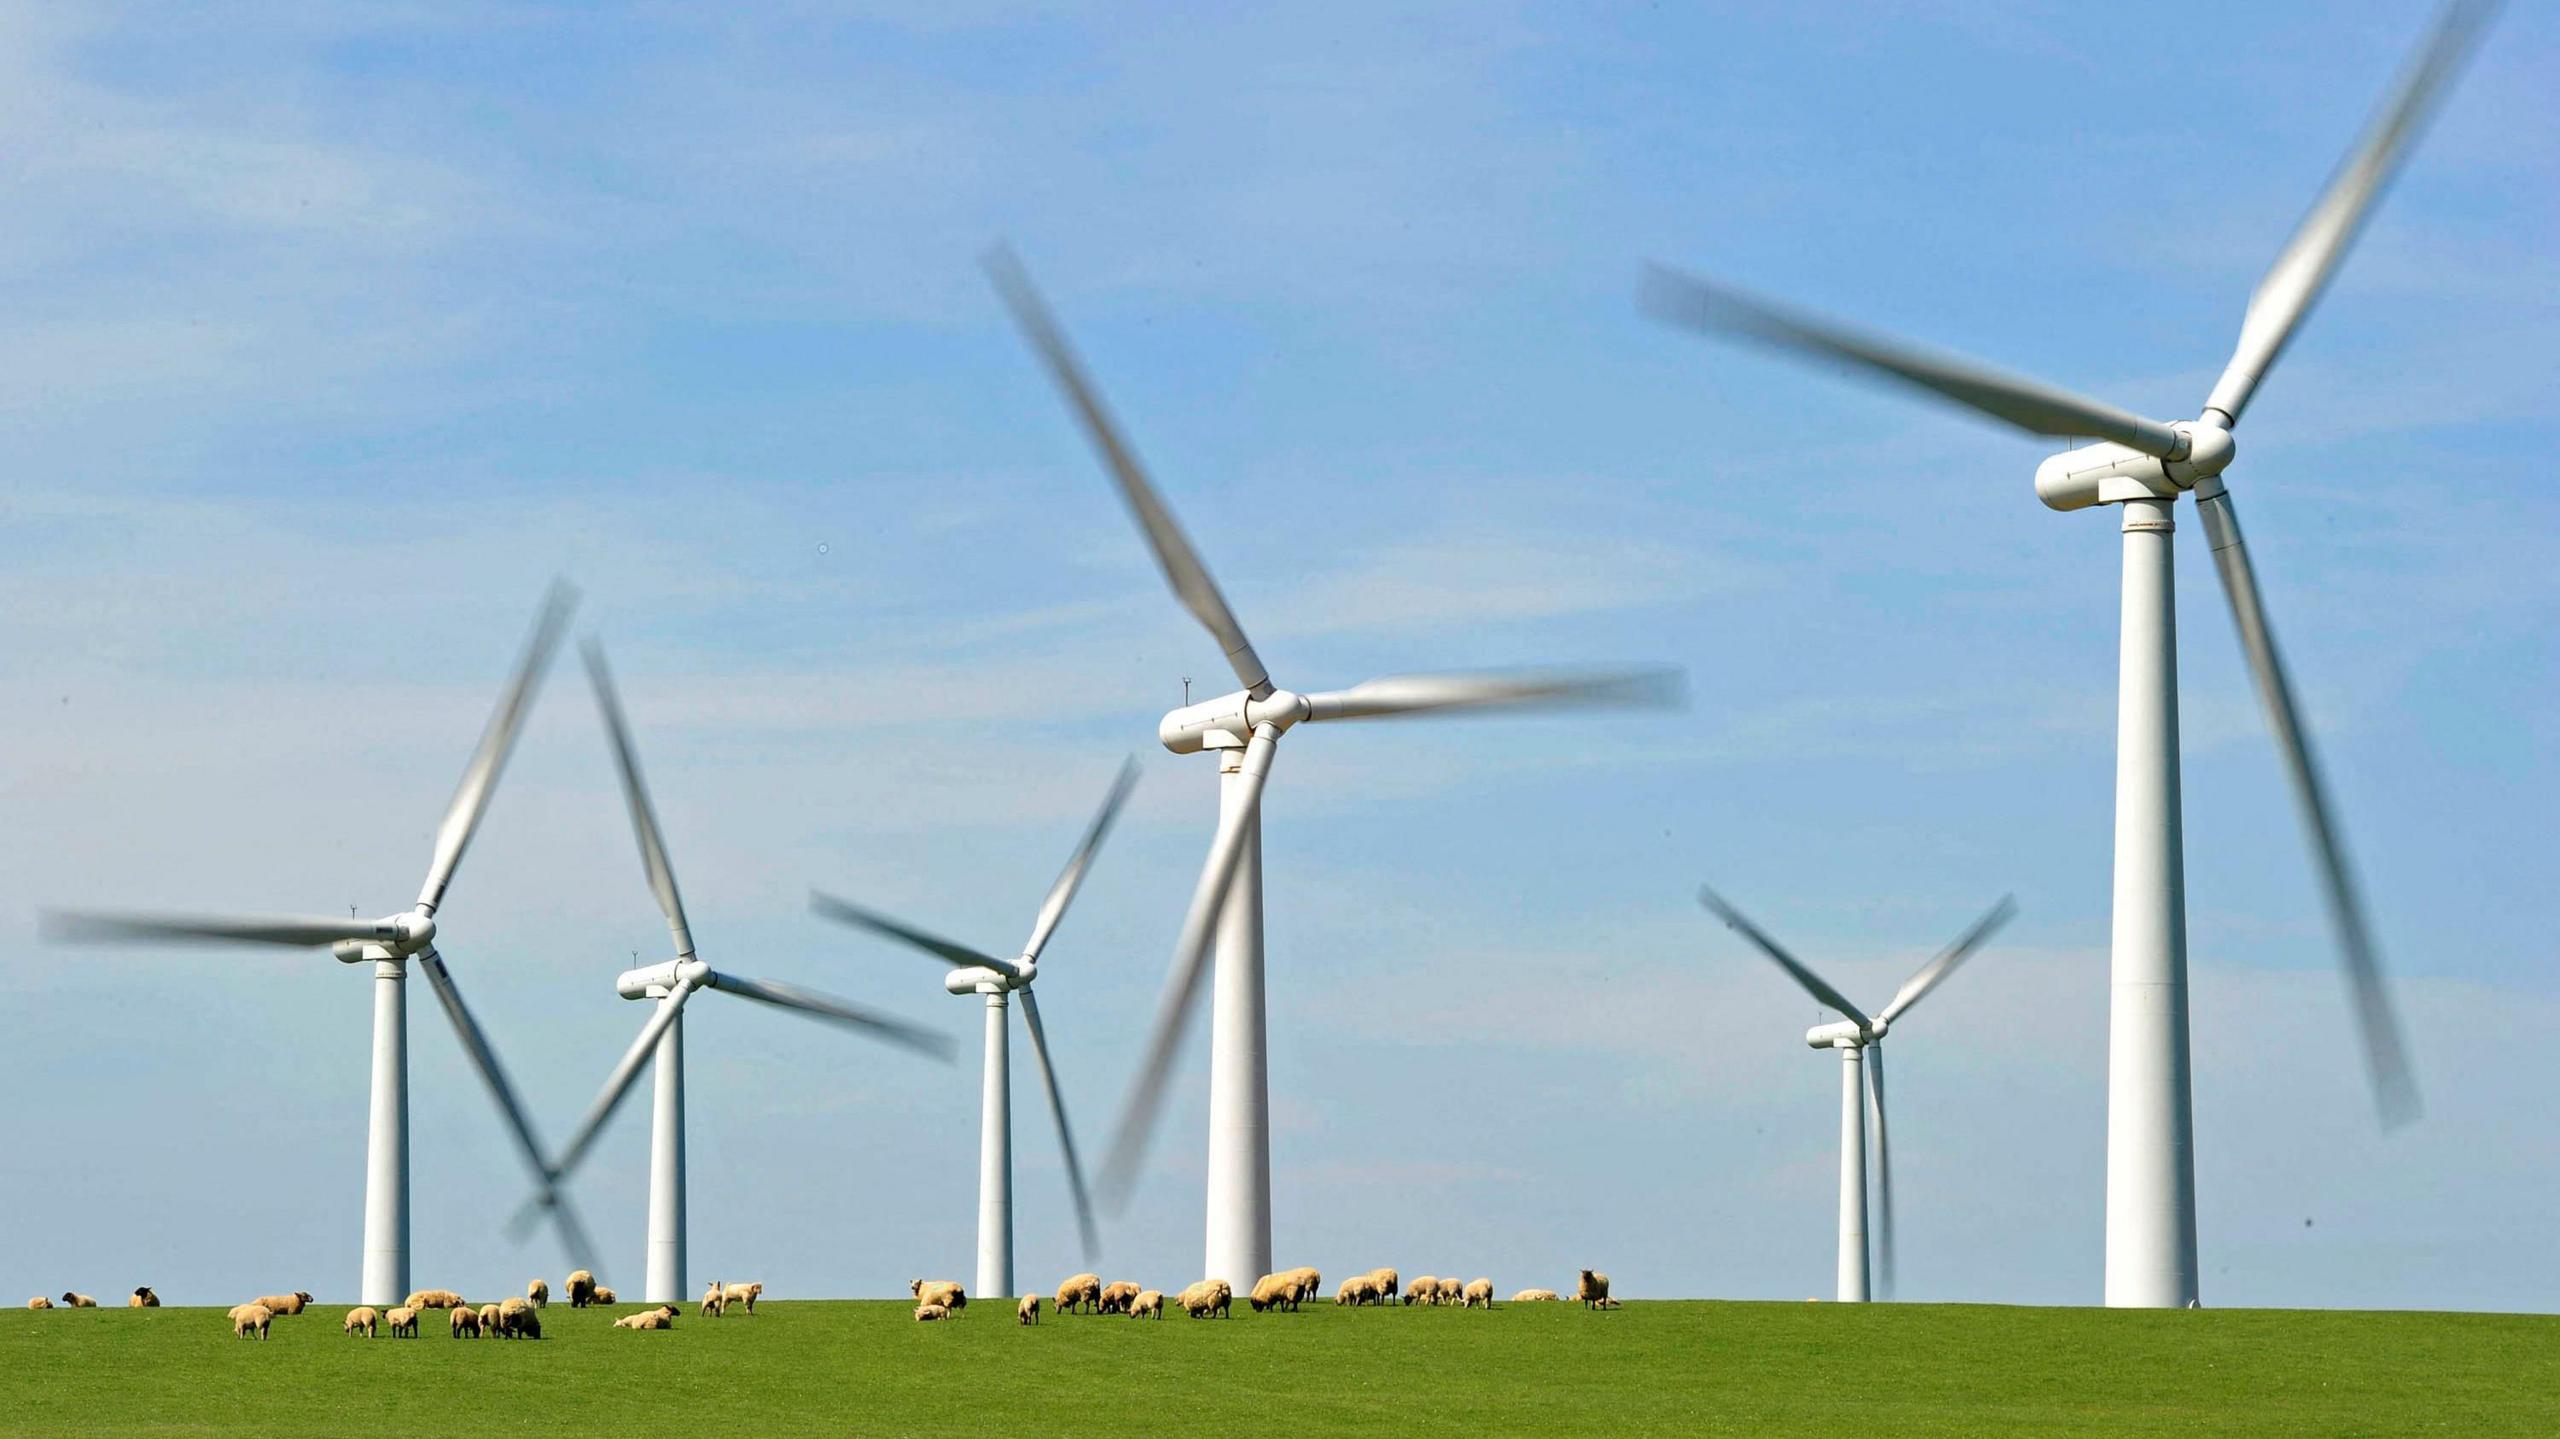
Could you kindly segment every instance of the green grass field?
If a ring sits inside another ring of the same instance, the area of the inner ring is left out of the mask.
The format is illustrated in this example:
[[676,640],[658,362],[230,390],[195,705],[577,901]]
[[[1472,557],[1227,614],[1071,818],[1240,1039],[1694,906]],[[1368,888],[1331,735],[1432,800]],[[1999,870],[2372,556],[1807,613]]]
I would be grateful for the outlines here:
[[1634,1302],[1612,1314],[1561,1304],[1509,1306],[1496,1311],[1335,1309],[1207,1321],[1046,1316],[1035,1331],[988,1303],[945,1325],[916,1325],[902,1302],[769,1303],[754,1318],[684,1319],[666,1334],[612,1331],[608,1312],[551,1306],[541,1343],[449,1340],[440,1313],[417,1342],[342,1337],[339,1306],[276,1322],[270,1342],[234,1340],[219,1310],[0,1312],[0,1432],[19,1434],[328,1436],[523,1433],[812,1435],[1238,1431],[1273,1423],[1291,1432],[1412,1431],[1759,1434],[1820,1429],[1888,1434],[2560,1434],[2560,1319],[2530,1316],[2264,1311],[2149,1313],[1958,1306]]

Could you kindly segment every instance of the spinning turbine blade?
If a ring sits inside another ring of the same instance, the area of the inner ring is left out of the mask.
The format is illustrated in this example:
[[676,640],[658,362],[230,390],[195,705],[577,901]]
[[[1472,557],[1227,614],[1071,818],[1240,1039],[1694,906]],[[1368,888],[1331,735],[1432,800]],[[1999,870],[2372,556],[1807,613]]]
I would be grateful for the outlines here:
[[2371,209],[2398,170],[2448,84],[2471,52],[2496,8],[2495,3],[2455,0],[2445,6],[2427,43],[2357,147],[2348,156],[2251,296],[2235,351],[2205,405],[2236,424],[2262,378],[2292,338],[2356,238]]
[[574,1213],[550,1182],[550,1168],[519,1100],[494,1051],[461,996],[438,952],[429,948],[415,956],[454,1029],[467,1057],[500,1109],[503,1118],[539,1188],[535,1203],[549,1210],[577,1267],[592,1269],[593,1252]]
[[1091,863],[1138,778],[1138,767],[1133,757],[1124,762],[1097,816],[1044,900],[1025,952],[1026,958],[1036,962],[1076,894]]
[[2163,459],[2177,453],[2184,441],[2169,426],[2079,395],[1954,356],[1934,353],[1773,304],[1659,265],[1649,265],[1641,288],[1640,305],[1657,319],[1711,335],[1737,335],[1816,358],[1839,362],[1928,390],[1965,407],[2041,436],[2102,438]]
[[1877,1248],[1878,1294],[1890,1298],[1894,1287],[1895,1269],[1894,1217],[1895,1211],[1883,1060],[1884,1046],[1880,1043],[1868,1046],[1865,1056],[1865,1066],[1874,1119],[1877,1187]]
[[1241,782],[1234,806],[1223,814],[1176,944],[1173,962],[1143,1056],[1101,1171],[1103,1201],[1115,1210],[1125,1204],[1163,1101],[1172,1060],[1180,1043],[1205,972],[1209,946],[1261,798],[1277,745],[1266,730],[1258,730],[1248,743],[1241,765]]
[[293,916],[238,918],[187,915],[48,911],[41,924],[46,937],[57,941],[90,943],[151,939],[211,943],[252,943],[299,947],[330,945],[343,940],[393,941],[399,934],[389,921],[341,917]]
[[1016,964],[930,934],[828,894],[812,890],[811,908],[817,914],[892,938],[936,956],[957,967],[986,967],[1010,976],[1020,972]]
[[1759,948],[1820,1002],[1865,1027],[1872,1027],[1872,1023],[1862,1011],[1743,916],[1709,887],[1702,885],[1699,892],[1702,904]]
[[674,1022],[696,987],[690,981],[679,980],[644,1024],[634,1042],[610,1074],[582,1123],[549,1171],[551,1184],[556,1186],[572,1173],[639,1076],[661,1036]]
[[797,1012],[869,1035],[949,1063],[955,1047],[949,1038],[817,992],[782,983],[755,980],[715,971],[706,981],[711,988],[776,1007]]
[[1063,1098],[1051,1060],[1037,1003],[1031,988],[1023,987],[1018,993],[1027,1030],[1061,1146],[1084,1253],[1089,1260],[1098,1252],[1098,1242],[1092,1208]]
[[2331,815],[2327,791],[2307,733],[2300,722],[2289,680],[2271,631],[2230,496],[2216,481],[2198,487],[2198,508],[2247,661],[2314,852],[2362,1040],[2378,1108],[2385,1123],[2395,1125],[2417,1116],[2419,1100],[2399,1027],[2358,891]]
[[1373,718],[1488,708],[1521,709],[1591,707],[1677,708],[1684,699],[1683,676],[1676,670],[1648,669],[1628,671],[1540,671],[1399,675],[1373,679],[1344,690],[1308,694],[1309,721]]
[[440,827],[432,860],[417,902],[431,913],[441,904],[448,884],[480,820],[576,602],[576,591],[563,581],[553,582],[519,665],[471,760]]
[[985,256],[984,267],[1021,328],[1076,412],[1149,540],[1162,569],[1179,599],[1219,642],[1241,683],[1258,699],[1271,691],[1267,672],[1216,585],[1110,415],[1022,265],[1009,249],[1000,247]]
[[590,640],[584,648],[585,661],[608,731],[631,818],[653,892],[670,925],[678,960],[693,958],[694,948],[678,890],[639,767],[627,722],[600,643]]
[[2016,907],[2013,896],[2005,896],[1972,927],[1907,980],[1890,1003],[1877,1017],[1878,1026],[1888,1026],[1901,1014],[1938,985],[1958,966],[2014,916]]

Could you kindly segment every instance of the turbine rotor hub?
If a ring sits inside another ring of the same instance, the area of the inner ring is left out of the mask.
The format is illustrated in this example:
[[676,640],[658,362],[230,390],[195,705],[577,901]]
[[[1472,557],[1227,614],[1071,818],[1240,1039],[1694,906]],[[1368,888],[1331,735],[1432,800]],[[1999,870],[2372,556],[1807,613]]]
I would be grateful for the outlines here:
[[1247,691],[1236,691],[1171,711],[1160,721],[1159,739],[1173,753],[1195,753],[1208,748],[1241,748],[1257,728],[1268,725],[1281,732],[1309,717],[1311,706],[1305,695],[1277,688],[1258,698]]
[[1817,1049],[1843,1048],[1848,1049],[1862,1048],[1877,1036],[1856,1021],[1846,1019],[1809,1028],[1805,1035],[1807,1046]]

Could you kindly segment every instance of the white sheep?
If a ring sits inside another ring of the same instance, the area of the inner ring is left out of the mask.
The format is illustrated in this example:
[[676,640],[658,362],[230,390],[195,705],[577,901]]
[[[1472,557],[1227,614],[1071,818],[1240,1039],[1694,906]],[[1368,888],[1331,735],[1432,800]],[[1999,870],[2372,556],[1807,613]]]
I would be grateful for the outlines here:
[[1176,1300],[1191,1318],[1231,1317],[1232,1288],[1223,1279],[1205,1279],[1186,1288]]
[[72,1308],[98,1308],[96,1300],[91,1296],[70,1291],[66,1291],[62,1297],[63,1305]]
[[1160,1291],[1149,1289],[1140,1292],[1133,1298],[1128,1312],[1130,1317],[1150,1317],[1160,1320],[1163,1313],[1164,1297]]
[[1377,1281],[1370,1275],[1356,1275],[1343,1281],[1338,1288],[1335,1300],[1336,1305],[1355,1307],[1383,1302],[1380,1295]]
[[536,1278],[527,1283],[526,1297],[538,1307],[546,1307],[550,1301],[550,1288],[546,1279]]
[[672,1328],[679,1311],[671,1304],[663,1304],[613,1321],[613,1327],[631,1330],[667,1330]]
[[254,1336],[262,1341],[268,1338],[273,1311],[264,1305],[253,1302],[233,1307],[229,1313],[236,1337],[246,1338]]
[[1463,1286],[1461,1298],[1462,1306],[1471,1309],[1480,1307],[1489,1310],[1494,1307],[1493,1286],[1489,1278],[1480,1277]]
[[1620,1301],[1604,1295],[1592,1301],[1589,1307],[1600,1310],[1616,1310],[1622,1307]]
[[411,1293],[403,1302],[403,1306],[422,1309],[449,1309],[461,1306],[466,1302],[458,1292],[444,1289],[422,1289]]
[[[369,1340],[375,1337],[380,1316],[377,1310],[368,1306],[359,1306],[349,1311],[342,1322],[342,1332],[351,1335],[359,1334]],[[395,1310],[395,1314],[409,1311]]]
[[510,1297],[498,1306],[498,1332],[501,1338],[512,1339],[522,1338],[539,1340],[542,1336],[538,1309],[525,1298]]
[[1560,1298],[1555,1290],[1540,1288],[1531,1288],[1520,1291],[1511,1297],[1509,1303],[1554,1302]]
[[764,1288],[761,1282],[722,1285],[723,1306],[742,1303],[747,1314],[751,1316],[755,1313],[755,1308]]
[[385,1317],[391,1337],[395,1339],[405,1338],[414,1339],[418,1337],[420,1311],[401,1305],[390,1310]]
[[1370,1276],[1378,1282],[1382,1303],[1399,1298],[1399,1274],[1393,1267],[1383,1267],[1370,1271]]
[[1579,1270],[1575,1293],[1575,1297],[1587,1307],[1596,1307],[1598,1301],[1609,1298],[1610,1283],[1609,1276],[1586,1268]]
[[1298,1280],[1294,1275],[1270,1274],[1259,1279],[1248,1296],[1249,1307],[1257,1314],[1284,1305],[1293,1310],[1297,1308]]
[[26,1306],[31,1311],[49,1310],[55,1307],[52,1300],[48,1297],[39,1295],[29,1299]]
[[963,1286],[958,1281],[937,1281],[915,1280],[911,1282],[911,1293],[919,1305],[933,1304],[955,1312],[966,1307],[968,1300]]
[[1427,1305],[1435,1302],[1440,1282],[1435,1276],[1423,1275],[1416,1277],[1405,1286],[1401,1302],[1408,1307],[1421,1304]]
[[1018,1323],[1025,1326],[1039,1324],[1042,1304],[1040,1296],[1034,1294],[1021,1296],[1017,1305],[1017,1313]]
[[449,1337],[458,1339],[467,1337],[476,1338],[480,1336],[481,1324],[478,1311],[466,1306],[456,1306],[449,1311]]
[[[494,1303],[480,1305],[476,1310],[479,1337],[489,1339],[503,1338],[500,1326],[500,1307]],[[460,1308],[471,1307],[466,1304],[455,1307]]]
[[565,1280],[564,1288],[568,1301],[573,1308],[587,1307],[593,1303],[597,1285],[594,1275],[589,1270],[579,1269],[570,1273]]
[[1294,1280],[1297,1290],[1294,1302],[1301,1304],[1319,1299],[1321,1294],[1321,1272],[1313,1266],[1304,1266],[1284,1272],[1283,1277]]
[[1127,1315],[1130,1305],[1141,1291],[1141,1286],[1129,1281],[1116,1281],[1104,1286],[1099,1293],[1097,1312],[1106,1315],[1116,1314]]
[[314,1298],[308,1291],[298,1291],[290,1294],[262,1296],[252,1302],[263,1306],[270,1310],[272,1316],[292,1316],[301,1314]]
[[924,1302],[918,1304],[913,1312],[913,1318],[918,1322],[934,1322],[950,1319],[952,1312],[949,1307],[940,1303]]
[[590,1303],[596,1305],[612,1305],[619,1301],[615,1290],[609,1286],[599,1284],[594,1286],[591,1293]]
[[726,1300],[722,1285],[716,1279],[708,1283],[699,1307],[703,1317],[720,1318],[725,1314]]
[[1075,1312],[1080,1304],[1087,1312],[1099,1312],[1103,1286],[1098,1274],[1082,1273],[1070,1277],[1059,1285],[1054,1297],[1055,1307],[1062,1314]]

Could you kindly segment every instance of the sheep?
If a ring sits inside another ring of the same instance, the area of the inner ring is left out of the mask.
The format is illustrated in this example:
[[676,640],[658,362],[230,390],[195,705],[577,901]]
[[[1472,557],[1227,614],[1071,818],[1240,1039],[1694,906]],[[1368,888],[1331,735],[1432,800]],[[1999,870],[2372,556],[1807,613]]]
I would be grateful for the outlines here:
[[1463,1286],[1461,1300],[1463,1307],[1471,1309],[1481,1307],[1489,1310],[1494,1306],[1493,1295],[1493,1286],[1489,1278],[1479,1277]]
[[145,1285],[134,1290],[128,1301],[128,1308],[144,1308],[161,1307],[161,1302],[155,1291]]
[[[476,1310],[479,1337],[493,1339],[502,1337],[499,1325],[500,1309],[496,1303],[480,1305]],[[466,1304],[455,1307],[460,1308],[471,1307]]]
[[1560,1298],[1554,1290],[1541,1288],[1530,1288],[1518,1292],[1510,1298],[1509,1303],[1552,1302],[1556,1301]]
[[385,1317],[392,1339],[404,1338],[415,1339],[419,1336],[419,1311],[405,1306],[392,1308]]
[[704,1317],[718,1318],[724,1316],[726,1301],[723,1287],[717,1279],[709,1281],[699,1307],[700,1314]]
[[1367,1275],[1357,1275],[1343,1281],[1337,1291],[1335,1302],[1338,1306],[1357,1306],[1382,1303],[1376,1279]]
[[403,1302],[403,1306],[422,1309],[449,1309],[462,1306],[465,1302],[462,1296],[455,1291],[440,1289],[423,1289],[411,1293]]
[[67,1290],[62,1297],[62,1305],[71,1308],[98,1308],[97,1302],[93,1297]]
[[950,1319],[952,1312],[949,1307],[939,1303],[925,1302],[917,1305],[913,1312],[913,1319],[918,1322],[935,1322]]
[[526,1299],[512,1297],[499,1304],[498,1327],[500,1337],[510,1339],[521,1338],[539,1340],[542,1334],[538,1309]]
[[965,1308],[968,1302],[963,1286],[955,1281],[937,1281],[915,1280],[911,1282],[911,1292],[919,1305],[935,1304],[955,1312]]
[[590,1304],[609,1306],[618,1302],[616,1291],[610,1287],[599,1284],[593,1287]]
[[1231,1317],[1232,1288],[1226,1281],[1218,1279],[1205,1279],[1185,1289],[1176,1300],[1191,1318]]
[[1418,1304],[1429,1304],[1435,1301],[1440,1281],[1433,1276],[1423,1275],[1416,1277],[1405,1287],[1401,1302],[1408,1307]]
[[673,1304],[663,1304],[613,1321],[613,1327],[632,1330],[667,1330],[672,1328],[679,1312]]
[[1582,1268],[1578,1273],[1575,1295],[1587,1308],[1595,1306],[1598,1301],[1609,1297],[1610,1282],[1609,1275]]
[[1163,1312],[1164,1297],[1159,1290],[1143,1290],[1132,1299],[1128,1313],[1130,1317],[1150,1317],[1161,1320]]
[[1284,1305],[1293,1310],[1298,1307],[1299,1284],[1294,1275],[1271,1274],[1263,1276],[1254,1286],[1248,1297],[1251,1310],[1260,1313]]
[[[342,1325],[342,1332],[349,1335],[360,1335],[369,1340],[376,1337],[377,1325],[381,1317],[377,1310],[368,1306],[360,1306],[350,1310],[344,1318]],[[411,1311],[393,1310],[395,1314]]]
[[593,1296],[596,1289],[596,1281],[591,1271],[580,1269],[568,1274],[564,1287],[568,1301],[573,1308],[587,1307],[594,1302]]
[[1103,1284],[1095,1273],[1082,1273],[1070,1277],[1059,1285],[1054,1297],[1056,1309],[1062,1314],[1075,1312],[1079,1304],[1088,1312],[1099,1312]]
[[1381,1298],[1380,1303],[1395,1300],[1399,1297],[1399,1274],[1393,1267],[1383,1267],[1370,1272],[1370,1277],[1378,1281]]
[[308,1291],[297,1291],[291,1294],[262,1296],[252,1302],[263,1306],[270,1310],[273,1316],[299,1316],[314,1298]]
[[1017,1313],[1018,1323],[1026,1326],[1040,1323],[1041,1297],[1035,1294],[1022,1296],[1017,1303]]
[[546,1280],[538,1277],[528,1282],[525,1296],[538,1307],[546,1307],[550,1301],[550,1288]]
[[481,1325],[478,1311],[467,1307],[456,1307],[449,1311],[449,1337],[457,1339],[468,1337],[475,1338],[480,1336]]
[[1099,1295],[1097,1312],[1106,1315],[1117,1314],[1126,1315],[1132,1302],[1141,1291],[1141,1287],[1133,1282],[1116,1281],[1103,1287]]
[[1297,1287],[1295,1301],[1300,1304],[1320,1298],[1322,1277],[1319,1270],[1310,1265],[1286,1271],[1282,1277],[1294,1280]]
[[26,1306],[30,1311],[43,1310],[49,1310],[55,1307],[51,1299],[45,1296],[38,1295],[29,1299]]
[[267,1306],[254,1302],[233,1307],[229,1314],[236,1337],[247,1338],[253,1336],[263,1341],[269,1337],[269,1327],[274,1313]]
[[1622,1307],[1620,1301],[1604,1295],[1591,1302],[1589,1307],[1600,1310],[1616,1310]]
[[746,1283],[722,1285],[722,1291],[724,1307],[729,1304],[743,1304],[747,1314],[752,1317],[764,1287],[759,1281]]

